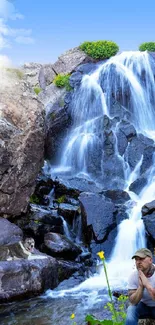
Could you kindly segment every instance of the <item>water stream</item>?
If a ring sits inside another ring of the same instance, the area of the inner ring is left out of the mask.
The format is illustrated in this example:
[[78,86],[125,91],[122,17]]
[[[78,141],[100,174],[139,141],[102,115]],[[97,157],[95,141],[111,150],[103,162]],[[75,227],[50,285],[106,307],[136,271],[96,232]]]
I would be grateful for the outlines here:
[[[112,114],[110,110],[111,104],[111,93],[116,100],[118,95],[121,97],[121,103],[128,115],[130,122],[135,126],[136,132],[155,140],[155,87],[153,71],[155,65],[150,55],[146,52],[124,52],[110,59],[90,75],[84,75],[81,86],[73,100],[73,108],[71,113],[73,122],[72,127],[62,146],[63,150],[60,165],[56,168],[55,173],[70,171],[71,175],[83,174],[93,178],[93,172],[89,170],[89,159],[95,151],[100,160],[98,173],[102,174],[102,151],[101,147],[102,140],[103,118],[105,114],[112,119]],[[119,156],[116,141],[115,146],[116,153],[121,162],[124,172],[124,188],[129,194],[133,203],[132,207],[130,206],[127,211],[129,219],[123,220],[119,226],[117,236],[111,256],[107,265],[110,284],[113,289],[125,289],[127,285],[127,279],[134,265],[131,257],[137,249],[146,246],[145,234],[143,222],[141,218],[141,209],[144,204],[150,202],[155,199],[155,165],[150,167],[147,184],[141,191],[139,196],[129,190],[130,184],[139,177],[140,168],[143,160],[143,155],[133,170],[131,170],[127,160],[124,156]],[[29,317],[34,320],[33,324],[69,324],[68,320],[71,313],[75,313],[78,317],[77,324],[83,324],[86,313],[100,310],[107,298],[105,289],[106,283],[103,269],[101,268],[100,273],[95,274],[81,283],[70,288],[50,290],[39,300],[34,300],[37,313],[29,306],[27,309],[30,315],[26,315],[25,308],[22,317],[26,317],[27,321],[18,322],[18,318],[13,311],[13,321],[9,318],[8,323],[4,320],[2,324],[32,324]],[[39,306],[41,306],[42,314],[42,320],[39,322],[40,317]],[[130,91],[130,103],[128,102],[127,91]],[[118,123],[114,132],[120,128]],[[60,305],[59,311],[54,312]],[[52,166],[51,172],[54,173]]]
[[[93,74],[84,76],[82,82],[81,86],[73,102],[72,119],[73,117],[73,126],[68,136],[64,141],[64,149],[59,170],[64,170],[69,169],[74,173],[84,172],[90,176],[87,166],[91,151],[96,150],[100,150],[98,145],[102,139],[101,135],[102,122],[102,118],[105,114],[111,118],[110,106],[111,94],[113,93],[116,99],[118,90],[120,87],[121,103],[130,114],[130,122],[135,126],[136,132],[155,140],[155,102],[154,63],[150,55],[146,52],[125,52],[110,59],[99,67]],[[119,226],[116,240],[110,259],[107,265],[109,277],[112,288],[117,289],[126,287],[128,277],[134,265],[131,257],[137,249],[146,246],[145,233],[144,225],[141,216],[141,209],[144,204],[152,201],[155,197],[155,166],[150,167],[147,184],[141,191],[139,196],[129,190],[130,184],[138,178],[141,165],[143,160],[143,155],[133,170],[130,169],[127,159],[119,155],[116,140],[115,149],[115,153],[121,161],[124,171],[124,188],[129,194],[134,203],[127,211],[129,219],[123,220]],[[67,295],[81,294],[85,291],[91,294],[92,290],[99,290],[106,286],[103,268],[99,274],[95,274],[84,282],[77,286],[68,290],[58,291],[48,291],[47,297],[61,297]],[[126,91],[130,92],[130,103],[127,102]],[[119,122],[116,126],[115,133],[119,128]]]

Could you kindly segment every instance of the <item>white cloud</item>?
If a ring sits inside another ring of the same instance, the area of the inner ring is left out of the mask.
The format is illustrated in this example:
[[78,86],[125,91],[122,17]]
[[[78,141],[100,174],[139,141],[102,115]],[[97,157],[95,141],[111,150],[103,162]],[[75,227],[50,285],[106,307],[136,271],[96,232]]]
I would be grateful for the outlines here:
[[34,39],[30,37],[23,36],[19,36],[15,38],[15,42],[22,44],[33,44],[34,43]]
[[24,17],[23,15],[17,12],[13,4],[14,3],[10,3],[12,2],[8,0],[0,0],[0,16],[1,16],[6,20],[11,19],[15,20],[13,19],[23,19]]
[[0,68],[7,67],[12,67],[12,62],[8,57],[4,55],[0,55]]
[[22,29],[10,28],[8,22],[10,20],[22,19],[24,16],[17,12],[13,3],[12,3],[8,0],[0,0],[0,50],[4,49],[3,48],[11,46],[12,42],[15,41],[16,43],[25,44],[33,44],[34,42],[33,38],[31,37],[32,31],[29,29]]
[[10,46],[6,39],[2,36],[1,35],[0,33],[0,50],[4,48],[6,48],[10,47]]

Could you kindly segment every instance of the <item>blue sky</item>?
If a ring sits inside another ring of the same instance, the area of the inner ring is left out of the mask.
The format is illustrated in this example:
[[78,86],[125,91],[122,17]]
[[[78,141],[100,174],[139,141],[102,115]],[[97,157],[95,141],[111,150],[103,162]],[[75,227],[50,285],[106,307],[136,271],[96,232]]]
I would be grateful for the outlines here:
[[0,0],[0,57],[7,61],[7,59],[11,60],[15,65],[22,64],[26,62],[54,63],[61,54],[87,40],[92,41],[99,40],[110,40],[114,41],[119,45],[120,51],[129,50],[137,50],[139,45],[143,42],[148,41],[155,41],[155,0],[142,1],[136,0],[125,1],[115,0],[106,1],[102,0],[79,0],[75,1],[63,0],[10,0]]

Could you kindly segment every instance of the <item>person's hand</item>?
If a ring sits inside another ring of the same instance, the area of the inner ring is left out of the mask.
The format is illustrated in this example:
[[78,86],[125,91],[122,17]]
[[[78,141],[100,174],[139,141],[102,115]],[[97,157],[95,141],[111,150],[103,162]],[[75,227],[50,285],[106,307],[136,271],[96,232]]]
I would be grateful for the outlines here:
[[142,283],[143,286],[146,287],[149,281],[148,280],[144,274],[140,269],[138,273],[139,273],[139,283]]
[[141,273],[140,269],[138,272],[139,278],[139,285],[142,289],[143,288],[143,284],[140,274],[141,276],[140,271]]

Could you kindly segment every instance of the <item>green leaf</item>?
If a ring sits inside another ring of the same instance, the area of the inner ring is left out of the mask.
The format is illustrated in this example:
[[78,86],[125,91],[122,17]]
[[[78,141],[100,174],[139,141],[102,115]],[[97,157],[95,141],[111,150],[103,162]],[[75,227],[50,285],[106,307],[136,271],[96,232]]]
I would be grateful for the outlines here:
[[[115,323],[111,320],[100,320],[96,319],[93,315],[87,315],[85,319],[85,322],[86,320],[89,324],[90,325],[112,325]],[[115,324],[117,325],[116,322]]]

